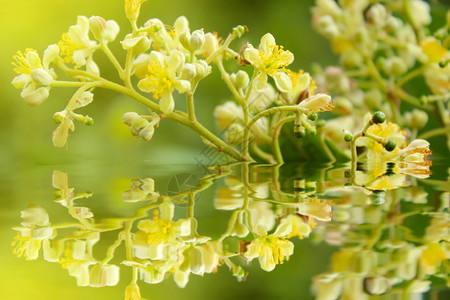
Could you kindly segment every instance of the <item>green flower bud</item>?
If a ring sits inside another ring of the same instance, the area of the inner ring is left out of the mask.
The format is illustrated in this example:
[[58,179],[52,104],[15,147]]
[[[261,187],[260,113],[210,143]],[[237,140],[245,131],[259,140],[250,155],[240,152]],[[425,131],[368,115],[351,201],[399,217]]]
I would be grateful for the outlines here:
[[66,117],[62,112],[57,112],[53,115],[53,119],[56,124],[60,124]]
[[345,128],[344,130],[344,141],[347,142],[351,142],[353,139],[353,134],[347,130]]
[[415,128],[421,128],[425,126],[428,121],[428,117],[427,113],[423,111],[418,109],[414,109],[412,113],[412,122],[415,126]]
[[316,135],[317,134],[317,130],[315,126],[313,126],[308,130],[308,134],[309,133],[313,135]]
[[373,114],[372,121],[376,124],[380,124],[385,122],[386,117],[384,113],[380,111],[378,111]]
[[306,131],[304,127],[300,126],[295,126],[294,129],[294,133],[297,138],[302,138],[306,135]]
[[318,118],[318,114],[314,112],[312,113],[308,116],[309,120],[314,121],[316,121]]
[[233,30],[233,35],[234,35],[239,38],[245,33],[245,27],[241,25],[234,27]]
[[241,89],[243,89],[247,87],[249,83],[249,78],[248,74],[244,71],[241,70],[236,73],[235,84],[236,88]]
[[90,126],[94,123],[93,118],[92,118],[89,116],[85,116],[84,120],[83,121],[84,125]]
[[388,139],[385,145],[384,146],[385,149],[390,152],[394,150],[396,147],[396,141],[393,139]]

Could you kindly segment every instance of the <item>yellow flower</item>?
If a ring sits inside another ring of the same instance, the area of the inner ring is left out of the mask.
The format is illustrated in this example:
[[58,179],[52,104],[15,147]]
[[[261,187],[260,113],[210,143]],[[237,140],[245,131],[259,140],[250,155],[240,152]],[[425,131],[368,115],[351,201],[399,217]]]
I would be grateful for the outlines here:
[[135,283],[130,283],[132,284],[128,285],[125,291],[125,300],[146,300],[145,298],[141,297],[140,292],[139,286]]
[[401,130],[398,125],[390,122],[385,123],[373,125],[369,128],[367,132],[376,136],[386,139],[395,139],[397,146],[393,151],[389,152],[385,149],[383,145],[370,138],[362,137],[357,140],[357,146],[365,146],[367,149],[367,159],[375,161],[378,160],[392,160],[398,156],[399,149],[404,147],[405,143],[405,132]]
[[425,269],[425,273],[428,274],[433,274],[436,272],[436,268],[440,266],[441,263],[447,259],[447,256],[445,252],[439,243],[431,243],[429,244],[428,244],[426,249],[424,249],[420,258],[420,262],[421,264]]
[[297,104],[303,100],[314,94],[314,91],[317,87],[312,77],[308,73],[304,73],[302,69],[298,72],[288,72],[288,74],[291,79],[292,85],[292,89],[290,93],[290,100]]
[[[89,37],[89,20],[84,16],[78,16],[76,25],[70,26],[68,32],[63,34],[58,44],[61,56],[63,57],[65,63],[73,63],[77,69],[85,65],[86,65],[86,71],[94,75],[99,75],[99,69],[92,56],[95,50],[98,45],[95,41],[91,41]],[[116,35],[118,31],[118,26],[115,30]]]
[[125,0],[125,10],[127,18],[131,21],[136,21],[138,17],[140,12],[140,8],[142,4],[143,3],[147,1],[148,0]]
[[251,45],[244,49],[243,54],[244,59],[256,68],[259,72],[257,79],[257,89],[260,90],[264,89],[267,83],[267,77],[268,75],[274,78],[277,88],[283,92],[288,92],[292,87],[292,83],[289,77],[285,72],[285,67],[292,63],[294,59],[294,55],[289,51],[285,51],[282,46],[277,46],[273,36],[269,32],[261,38],[261,42],[258,49],[256,49]]
[[22,89],[21,96],[29,106],[36,106],[42,103],[49,96],[50,86],[56,78],[56,74],[52,68],[50,68],[50,64],[58,58],[59,50],[56,45],[50,45],[44,52],[43,58],[42,62],[36,51],[32,49],[26,49],[24,53],[20,51],[13,57],[14,61],[12,64],[15,68],[14,71],[18,74],[11,83],[18,89]]
[[447,53],[447,49],[441,46],[441,45],[440,41],[432,37],[428,37],[420,42],[420,46],[425,55],[428,57],[428,63],[436,63],[440,61]]
[[293,253],[294,246],[292,242],[283,238],[280,238],[274,235],[265,235],[253,240],[248,246],[247,244],[247,249],[243,256],[251,261],[254,258],[258,257],[260,264],[261,268],[266,271],[269,272],[273,270],[277,264],[282,264],[285,260],[289,260],[289,258]]
[[145,78],[138,83],[138,87],[143,91],[152,93],[155,100],[160,100],[160,108],[165,113],[173,112],[175,105],[172,93],[176,88],[181,94],[186,92],[191,89],[190,81],[179,79],[185,63],[185,58],[182,52],[175,50],[167,57],[159,52],[153,50],[150,54],[147,73]]
[[304,221],[300,216],[296,215],[289,215],[281,219],[280,223],[274,233],[274,236],[289,238],[291,237],[298,236],[299,239],[303,239],[304,237],[308,237],[311,231],[311,227],[306,223]]

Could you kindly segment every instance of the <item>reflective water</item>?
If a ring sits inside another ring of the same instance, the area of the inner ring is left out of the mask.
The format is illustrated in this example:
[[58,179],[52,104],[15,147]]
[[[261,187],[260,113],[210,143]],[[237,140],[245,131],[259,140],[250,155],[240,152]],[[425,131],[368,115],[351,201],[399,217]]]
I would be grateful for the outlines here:
[[1,237],[2,299],[141,299],[296,299],[423,299],[448,299],[449,240],[448,213],[450,191],[447,168],[435,167],[423,166],[411,166],[388,164],[361,164],[356,171],[349,170],[348,166],[299,164],[276,166],[237,164],[207,168],[196,166],[129,166],[92,164],[89,170],[71,165],[56,168],[41,166],[8,177],[5,171],[1,176],[2,214]]

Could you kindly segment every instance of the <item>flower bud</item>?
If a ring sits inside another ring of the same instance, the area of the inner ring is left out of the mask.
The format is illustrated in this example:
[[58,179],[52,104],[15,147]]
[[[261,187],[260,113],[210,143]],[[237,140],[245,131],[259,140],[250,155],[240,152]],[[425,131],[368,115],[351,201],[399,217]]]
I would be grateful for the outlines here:
[[150,140],[152,137],[154,133],[154,126],[151,124],[149,124],[141,130],[139,132],[138,137],[143,140],[146,141]]
[[308,118],[310,119],[308,120],[315,121],[318,119],[318,114],[314,112],[310,114],[309,114]]
[[393,139],[388,139],[384,146],[385,149],[390,152],[394,150],[396,147],[396,141]]
[[344,141],[347,142],[351,142],[353,139],[353,134],[349,131],[345,129],[343,130],[344,134]]
[[190,46],[192,50],[192,51],[196,51],[200,49],[204,45],[205,41],[205,35],[203,31],[203,29],[199,30],[195,30],[192,34],[190,38]]
[[330,39],[332,39],[338,36],[339,34],[339,30],[335,22],[331,16],[329,15],[324,15],[319,18],[316,24],[318,32]]
[[232,34],[239,38],[244,34],[246,29],[245,28],[245,27],[241,25],[237,25],[239,26],[234,27],[232,32],[234,33]]
[[136,119],[141,117],[135,112],[128,112],[123,115],[122,120],[123,123],[129,126],[131,126],[132,122]]
[[140,117],[133,120],[130,127],[131,127],[131,131],[133,135],[138,136],[140,131],[146,127],[149,123],[147,120],[141,117]]
[[190,63],[185,63],[187,64],[184,64],[181,76],[182,79],[190,81],[191,80],[196,77],[197,74],[195,65]]
[[294,126],[294,133],[297,138],[302,138],[306,135],[306,131],[304,127],[302,126]]
[[106,28],[106,22],[104,18],[97,16],[93,16],[89,18],[89,27],[94,36],[96,40],[100,40],[99,41],[103,39],[103,35],[104,31]]
[[90,126],[94,123],[93,118],[89,116],[85,116],[83,120],[84,125]]
[[228,128],[225,134],[226,139],[228,143],[232,145],[236,145],[241,143],[243,138],[244,130],[243,126],[237,123],[232,123]]
[[189,51],[191,51],[192,50],[190,40],[191,37],[189,32],[184,32],[179,36],[179,40],[182,46]]
[[372,119],[373,123],[378,124],[384,123],[386,118],[385,114],[383,112],[379,111],[378,111],[373,114]]
[[200,60],[195,63],[194,63],[196,70],[196,79],[199,80],[203,79],[204,78],[211,73],[211,66],[209,66],[204,60]]
[[419,129],[424,127],[428,121],[428,117],[427,113],[423,111],[418,109],[415,109],[411,112],[409,112],[405,113],[405,124],[409,127],[415,129]]

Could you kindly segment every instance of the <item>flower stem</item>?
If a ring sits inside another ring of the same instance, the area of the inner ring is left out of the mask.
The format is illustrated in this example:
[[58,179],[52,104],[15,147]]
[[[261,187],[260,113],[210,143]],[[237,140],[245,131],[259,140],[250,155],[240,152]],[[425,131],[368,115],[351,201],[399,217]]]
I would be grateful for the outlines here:
[[120,65],[120,64],[116,58],[107,45],[108,44],[102,43],[101,44],[101,48],[106,55],[112,63],[118,72],[121,79],[124,80],[125,80],[124,70],[123,69]]
[[295,116],[291,116],[284,118],[274,126],[273,134],[272,147],[275,159],[278,164],[283,164],[284,162],[279,143],[279,137],[284,124],[291,122],[295,120]]

